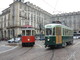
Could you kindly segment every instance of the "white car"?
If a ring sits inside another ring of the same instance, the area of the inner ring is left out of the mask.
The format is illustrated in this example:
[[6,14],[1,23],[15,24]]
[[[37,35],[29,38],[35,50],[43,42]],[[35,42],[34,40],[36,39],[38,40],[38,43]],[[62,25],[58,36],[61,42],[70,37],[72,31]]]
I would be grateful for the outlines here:
[[80,36],[73,36],[73,39],[80,39]]
[[14,38],[13,38],[9,40],[8,39],[8,43],[13,43],[13,42],[17,43],[20,42],[21,38],[15,38],[15,41]]

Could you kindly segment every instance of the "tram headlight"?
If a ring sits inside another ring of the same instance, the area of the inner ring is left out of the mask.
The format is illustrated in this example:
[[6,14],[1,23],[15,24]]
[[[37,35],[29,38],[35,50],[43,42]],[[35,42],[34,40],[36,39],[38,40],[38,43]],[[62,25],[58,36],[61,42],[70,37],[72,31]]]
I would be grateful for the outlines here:
[[50,39],[47,39],[47,41],[50,41]]
[[30,41],[30,39],[27,40]]

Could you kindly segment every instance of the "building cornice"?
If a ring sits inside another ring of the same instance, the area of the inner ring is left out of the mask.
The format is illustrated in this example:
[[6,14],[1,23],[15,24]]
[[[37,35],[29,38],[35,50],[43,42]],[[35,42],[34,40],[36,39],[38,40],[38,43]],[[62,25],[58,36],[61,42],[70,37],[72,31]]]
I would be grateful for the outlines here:
[[56,17],[61,16],[69,16],[76,15],[80,15],[80,11],[76,12],[71,12],[67,13],[57,14],[53,15],[54,18],[56,15]]

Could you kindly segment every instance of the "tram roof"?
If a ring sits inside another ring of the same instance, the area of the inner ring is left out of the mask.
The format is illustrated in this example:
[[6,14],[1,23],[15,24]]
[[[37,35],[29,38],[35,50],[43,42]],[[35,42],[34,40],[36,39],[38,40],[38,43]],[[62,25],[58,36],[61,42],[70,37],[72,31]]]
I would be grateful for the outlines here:
[[62,24],[48,24],[44,26],[46,27],[44,28],[49,28],[60,27],[67,29],[73,30],[73,29]]
[[23,25],[21,29],[24,30],[36,30],[30,25]]

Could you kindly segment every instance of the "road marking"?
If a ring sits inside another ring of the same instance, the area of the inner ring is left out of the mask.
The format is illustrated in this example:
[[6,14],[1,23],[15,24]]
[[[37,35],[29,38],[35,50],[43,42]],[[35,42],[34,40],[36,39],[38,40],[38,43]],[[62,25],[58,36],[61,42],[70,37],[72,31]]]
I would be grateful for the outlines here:
[[0,47],[12,47],[14,46],[10,46],[2,45]]
[[8,50],[0,52],[0,54],[10,51],[18,47],[17,45],[16,47],[14,47]]
[[75,55],[76,52],[74,52],[74,53],[70,55],[70,57],[66,60],[71,60],[69,59],[74,58],[74,60],[76,60]]
[[80,45],[80,42],[77,43],[71,47],[76,47],[79,43]]
[[38,44],[35,44],[41,48],[42,48],[44,47]]
[[[77,51],[74,52],[74,53],[70,55],[70,57],[66,60],[71,60],[69,59],[74,58],[74,60],[76,60],[75,55]],[[79,43],[80,45],[80,42],[77,43],[71,47],[76,47]]]

